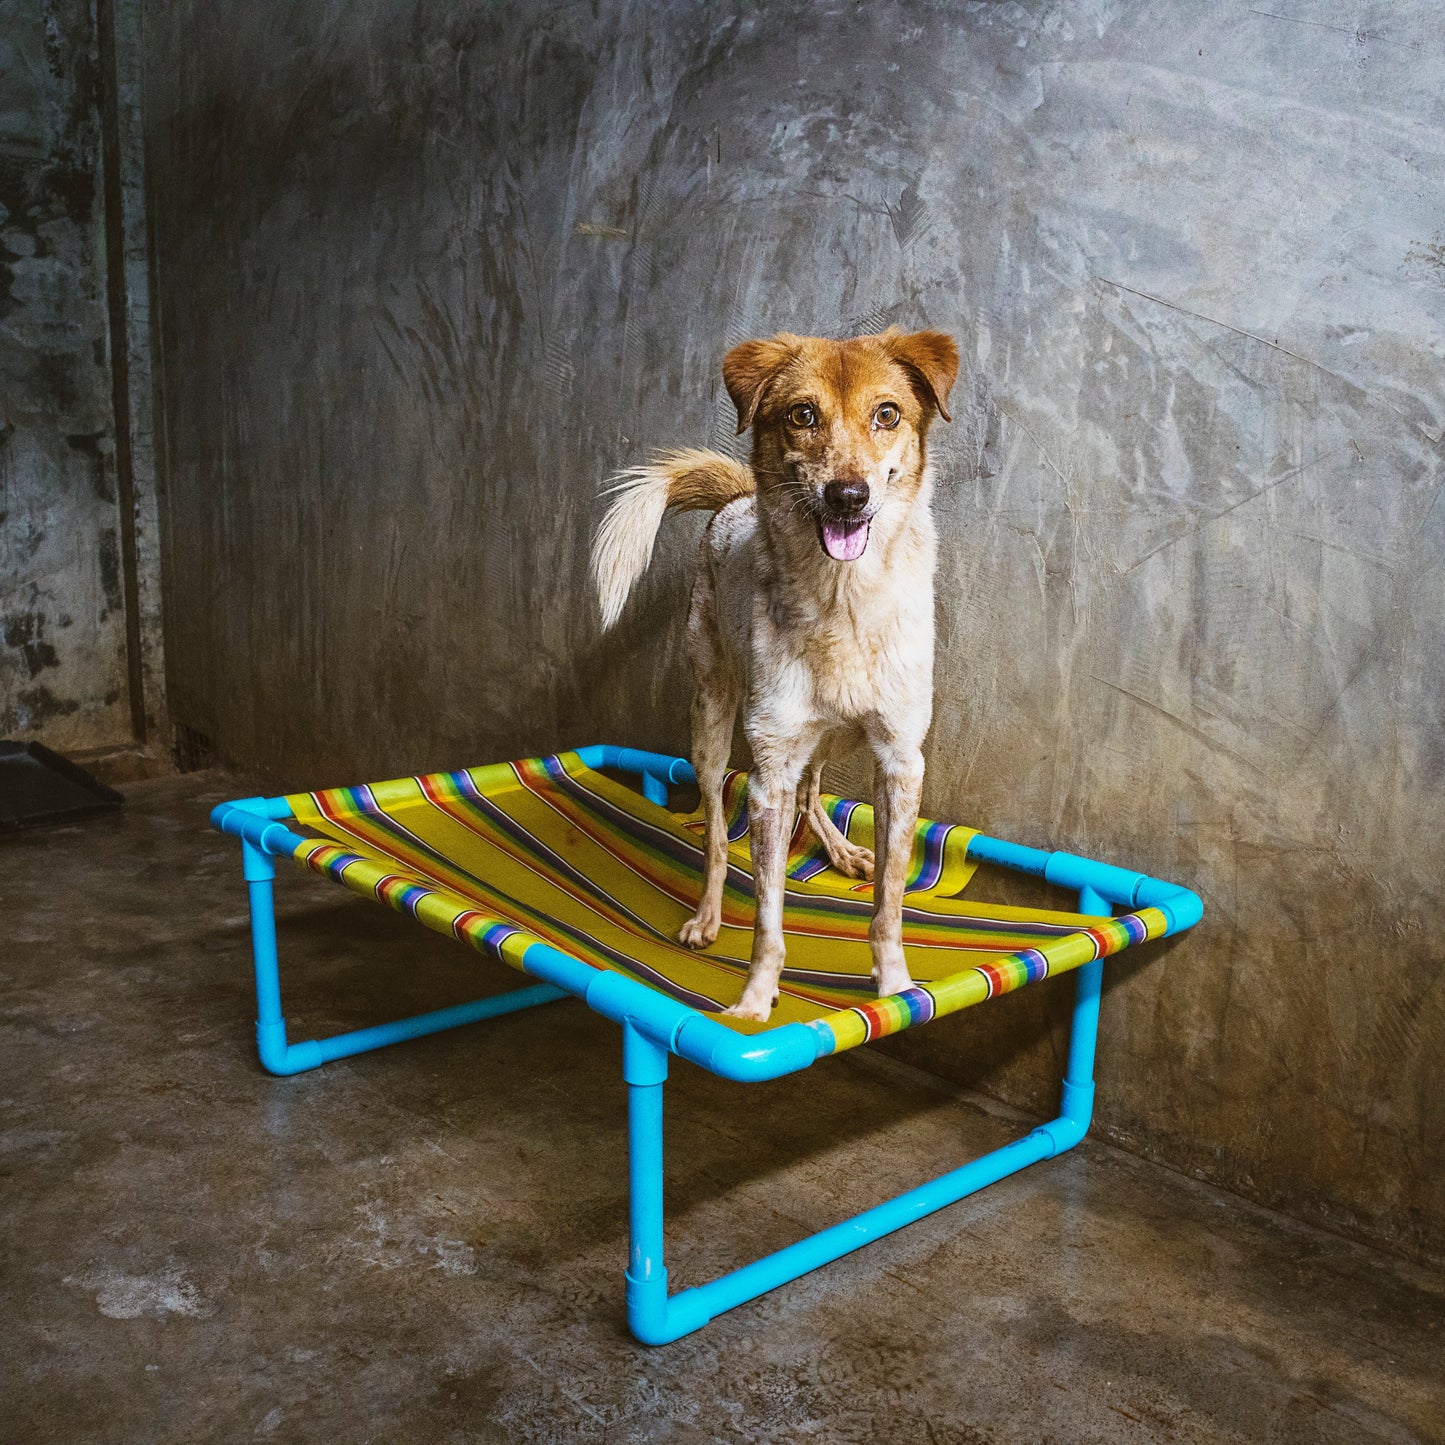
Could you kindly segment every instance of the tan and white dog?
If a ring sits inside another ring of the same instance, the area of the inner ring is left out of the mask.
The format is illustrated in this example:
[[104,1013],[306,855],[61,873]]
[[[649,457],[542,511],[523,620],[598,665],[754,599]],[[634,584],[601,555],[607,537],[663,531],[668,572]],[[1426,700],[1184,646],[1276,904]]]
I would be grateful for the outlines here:
[[[737,412],[739,433],[753,427],[752,462],[747,466],[712,451],[673,451],[622,477],[594,544],[592,561],[605,629],[614,623],[648,562],[666,509],[715,511],[704,535],[688,621],[688,640],[696,687],[692,708],[692,753],[706,818],[703,896],[679,938],[693,948],[707,947],[718,935],[728,850],[721,792],[738,706],[754,760],[747,791],[757,910],[750,969],[741,997],[727,1013],[761,1022],[770,1015],[786,958],[782,922],[788,841],[799,809],[839,870],[875,880],[874,912],[869,931],[873,978],[880,996],[911,986],[901,940],[903,896],[925,769],[921,748],[931,720],[936,546],[926,440],[935,413],[951,421],[946,404],[960,365],[955,341],[943,333],[890,331],[839,341],[788,335],[742,343],[723,358],[723,379]],[[875,857],[842,836],[819,802],[821,768],[829,750],[865,740],[876,760]]]

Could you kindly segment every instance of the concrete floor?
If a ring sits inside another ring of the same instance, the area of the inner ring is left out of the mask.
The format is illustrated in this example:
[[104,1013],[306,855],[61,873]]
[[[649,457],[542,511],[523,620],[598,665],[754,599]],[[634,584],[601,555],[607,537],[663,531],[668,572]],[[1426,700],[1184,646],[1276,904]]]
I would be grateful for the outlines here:
[[[621,1317],[625,1229],[623,1101],[617,1030],[569,1002],[276,1081],[261,1072],[252,1052],[246,926],[237,846],[205,828],[207,808],[243,786],[213,774],[135,783],[125,815],[0,842],[0,914],[5,921],[0,1097],[3,1436],[9,1440],[679,1441],[976,1442],[1445,1440],[1445,1278],[1313,1230],[1092,1141],[659,1350],[634,1345]],[[698,1282],[1003,1142],[1020,1121],[863,1050],[770,1086],[732,1086],[679,1063],[669,1090],[669,1263],[675,1283]],[[309,1037],[513,985],[506,971],[311,876],[283,872],[278,890],[292,1038]]]

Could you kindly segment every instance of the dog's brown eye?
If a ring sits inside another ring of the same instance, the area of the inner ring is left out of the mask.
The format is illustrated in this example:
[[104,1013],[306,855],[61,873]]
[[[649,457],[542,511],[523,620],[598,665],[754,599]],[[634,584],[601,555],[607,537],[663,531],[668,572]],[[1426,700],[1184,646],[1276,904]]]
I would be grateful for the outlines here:
[[788,413],[788,420],[793,427],[801,429],[811,428],[816,424],[817,416],[814,407],[806,403],[799,403],[791,408]]
[[875,413],[875,421],[878,426],[884,429],[894,429],[899,422],[901,413],[897,405],[890,402],[885,402],[878,407]]

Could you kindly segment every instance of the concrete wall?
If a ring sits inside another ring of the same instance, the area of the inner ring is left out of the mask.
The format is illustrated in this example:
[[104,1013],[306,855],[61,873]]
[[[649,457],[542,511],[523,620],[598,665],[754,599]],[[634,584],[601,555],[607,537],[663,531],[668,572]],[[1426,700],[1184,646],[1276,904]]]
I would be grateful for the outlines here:
[[[1107,856],[1201,888],[1209,914],[1197,935],[1115,966],[1105,1006],[1099,1121],[1133,1148],[1305,1215],[1413,1251],[1445,1251],[1445,1006],[1441,827],[1445,505],[1439,495],[1445,406],[1445,144],[1435,7],[1214,4],[754,6],[208,6],[191,1],[149,11],[148,105],[169,473],[168,630],[175,715],[229,757],[295,782],[341,782],[606,738],[683,749],[688,739],[680,621],[698,521],[669,523],[652,573],[619,633],[600,642],[583,566],[601,478],[666,443],[735,444],[717,359],[730,342],[779,328],[832,333],[924,322],[956,331],[967,357],[951,428],[940,428],[943,606],[927,807],[1018,839]],[[902,1054],[1042,1110],[1060,1066],[1062,989],[1041,989],[898,1041]]]
[[108,351],[101,171],[100,91],[93,19],[84,0],[39,5],[0,0],[0,514],[0,736],[38,737],[64,749],[104,744],[130,737],[123,582],[116,492]]
[[149,318],[139,102],[139,10],[130,0],[99,4],[99,18],[87,0],[0,0],[0,735],[41,741],[66,752],[142,741],[165,728],[159,598],[159,541],[150,446]]

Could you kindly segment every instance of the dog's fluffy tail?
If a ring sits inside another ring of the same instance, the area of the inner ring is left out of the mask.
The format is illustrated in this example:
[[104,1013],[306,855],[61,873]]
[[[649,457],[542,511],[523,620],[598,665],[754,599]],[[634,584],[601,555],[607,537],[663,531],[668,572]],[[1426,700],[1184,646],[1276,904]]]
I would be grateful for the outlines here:
[[710,450],[682,449],[662,453],[645,466],[619,474],[606,490],[616,497],[599,527],[593,544],[591,564],[600,602],[604,632],[616,622],[634,585],[649,564],[657,532],[667,509],[717,511],[732,501],[755,493],[753,472],[742,463]]

